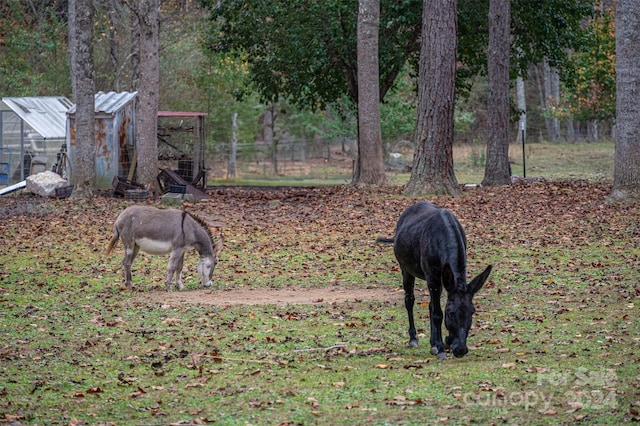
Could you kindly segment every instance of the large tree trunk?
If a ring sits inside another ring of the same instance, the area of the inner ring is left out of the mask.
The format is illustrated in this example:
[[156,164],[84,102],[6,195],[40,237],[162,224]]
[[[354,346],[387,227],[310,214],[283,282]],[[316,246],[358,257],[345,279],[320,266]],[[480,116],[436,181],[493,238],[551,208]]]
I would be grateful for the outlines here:
[[137,0],[135,13],[138,19],[140,33],[139,56],[140,81],[138,87],[137,130],[137,148],[138,154],[137,181],[158,195],[159,189],[157,181],[158,169],[157,124],[157,118],[159,99],[159,26],[160,0]]
[[70,4],[70,15],[72,15],[70,28],[71,52],[72,82],[74,82],[74,92],[76,105],[75,124],[75,155],[72,160],[73,164],[74,187],[73,198],[86,198],[92,196],[96,189],[95,146],[95,124],[94,97],[95,91],[93,57],[93,20],[94,10],[92,0],[79,0]]
[[640,104],[636,96],[640,91],[640,16],[637,12],[637,4],[635,0],[619,0],[616,11],[616,100],[616,142],[613,191],[610,200],[640,199],[640,134]]
[[411,176],[405,190],[408,195],[418,195],[431,193],[457,195],[462,194],[454,173],[452,148],[453,144],[457,39],[457,0],[424,0],[423,4],[421,49],[420,53],[416,145]]
[[509,0],[491,0],[489,14],[488,76],[488,136],[487,153],[483,185],[503,185],[510,184],[509,154],[509,81],[510,13],[510,5]]
[[357,47],[358,113],[358,154],[356,162],[356,168],[353,179],[353,184],[372,185],[382,185],[388,183],[384,168],[380,115],[380,98],[378,44],[380,5],[379,0],[358,0]]

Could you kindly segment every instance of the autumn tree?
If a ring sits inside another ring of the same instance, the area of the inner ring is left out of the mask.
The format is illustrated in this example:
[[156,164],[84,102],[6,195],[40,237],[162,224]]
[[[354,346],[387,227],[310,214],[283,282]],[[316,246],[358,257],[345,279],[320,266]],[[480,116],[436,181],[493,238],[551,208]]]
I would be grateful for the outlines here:
[[616,113],[616,65],[615,54],[616,50],[615,23],[615,10],[604,9],[586,22],[584,30],[581,35],[581,44],[572,54],[568,66],[563,69],[563,81],[565,88],[564,102],[554,109],[554,114],[560,118],[569,117],[582,121],[593,120],[604,120],[614,118]]
[[353,180],[354,184],[378,185],[387,183],[384,167],[380,115],[378,42],[380,5],[379,0],[359,0],[359,4],[357,31],[357,45],[358,119],[358,153],[355,174]]
[[457,21],[456,0],[424,0],[420,61],[419,66],[417,127],[416,134],[416,146],[410,179],[405,190],[406,194],[415,195],[432,193],[439,194],[459,195],[461,191],[454,174],[452,149],[453,143],[457,41]]
[[636,199],[640,198],[640,104],[636,96],[640,91],[640,16],[637,12],[637,2],[633,0],[619,0],[616,9],[616,110],[616,145],[614,163],[614,182],[611,200],[617,200]]
[[74,96],[76,104],[75,125],[75,155],[72,161],[74,165],[73,176],[74,184],[73,197],[80,198],[90,197],[96,189],[95,144],[95,124],[94,97],[95,91],[93,57],[93,19],[94,13],[93,0],[79,0],[69,3],[70,31],[69,38],[71,42],[70,51],[70,59],[72,70],[72,77]]
[[510,35],[510,0],[491,0],[489,12],[488,75],[488,133],[487,152],[484,176],[482,185],[501,185],[510,184],[509,155],[509,128],[510,118],[509,93],[510,81],[509,77]]

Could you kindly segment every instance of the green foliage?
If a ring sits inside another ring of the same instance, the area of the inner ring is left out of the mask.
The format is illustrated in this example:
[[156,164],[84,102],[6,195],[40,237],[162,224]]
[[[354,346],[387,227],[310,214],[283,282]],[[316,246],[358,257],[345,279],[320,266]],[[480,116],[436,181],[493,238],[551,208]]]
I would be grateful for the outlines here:
[[591,16],[593,12],[593,0],[548,0],[536,2],[534,7],[529,0],[513,0],[512,5],[512,33],[514,37],[512,49],[513,72],[525,76],[529,65],[541,63],[544,59],[548,60],[551,66],[562,69],[566,60],[568,50],[578,48],[581,42],[582,26],[583,20]]
[[560,117],[568,115],[579,121],[611,119],[615,117],[616,102],[615,35],[614,10],[606,10],[591,19],[586,25],[579,47],[571,56],[570,61],[563,74],[563,78],[566,88],[565,98],[563,104],[558,106],[555,115]]
[[[246,53],[249,67],[249,77],[263,98],[271,101],[289,97],[293,103],[311,108],[320,107],[337,100],[346,93],[354,102],[357,88],[355,58],[357,5],[351,1],[333,0],[328,2],[284,1],[226,1],[202,0],[202,4],[211,10],[213,23],[208,47],[214,51]],[[512,14],[514,76],[518,73],[523,75],[529,64],[538,63],[545,57],[554,65],[560,65],[566,56],[566,49],[575,46],[578,41],[581,20],[592,12],[590,0],[545,0],[532,7],[529,1],[513,1]],[[382,0],[381,5],[380,46],[381,99],[392,86],[407,60],[416,68],[421,24],[421,2],[416,0],[394,2]],[[486,58],[488,1],[464,1],[459,1],[459,58],[463,66],[459,68],[458,87],[461,94],[469,89],[467,79],[473,75],[486,73]]]
[[[243,52],[246,56],[251,80],[266,102],[273,102],[282,98],[289,99],[292,103],[312,109],[323,109],[327,104],[340,100],[346,93],[355,104],[357,87],[356,76],[356,32],[357,4],[350,1],[334,0],[321,2],[295,1],[224,1],[202,0],[202,4],[210,9],[213,23],[209,49],[220,52]],[[380,42],[381,98],[385,95],[408,58],[419,50],[419,30],[421,1],[382,2],[381,9]]]
[[[519,75],[526,76],[529,65],[540,63],[545,58],[554,66],[562,68],[567,56],[567,50],[579,46],[582,20],[592,15],[593,5],[591,0],[551,0],[537,1],[534,7],[529,0],[512,0],[511,5],[511,31],[513,38],[511,49],[511,79]],[[488,19],[489,1],[461,0],[458,4],[459,17],[458,48],[459,58],[463,65],[458,71],[458,86],[464,90],[468,90],[468,78],[477,74],[486,75],[487,69],[486,49],[488,44]]]
[[21,96],[70,95],[70,86],[66,43],[66,14],[58,10],[56,2],[37,2],[32,5],[32,9],[27,10],[22,1],[15,0],[0,3],[0,93],[4,96]]
[[411,140],[413,139],[416,123],[416,116],[417,98],[415,80],[411,75],[409,71],[409,65],[407,64],[387,96],[385,101],[381,105],[381,125],[383,141],[388,142],[395,141],[400,139]]

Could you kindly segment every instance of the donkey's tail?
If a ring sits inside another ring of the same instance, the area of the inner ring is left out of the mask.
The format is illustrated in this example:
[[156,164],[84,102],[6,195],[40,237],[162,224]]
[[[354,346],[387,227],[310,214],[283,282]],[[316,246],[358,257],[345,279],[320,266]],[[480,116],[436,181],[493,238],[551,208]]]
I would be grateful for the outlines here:
[[107,256],[110,255],[115,245],[119,238],[119,233],[117,229],[114,230],[114,235],[111,240],[106,249],[106,254]]
[[394,243],[395,241],[395,237],[391,238],[378,237],[376,240],[377,243]]

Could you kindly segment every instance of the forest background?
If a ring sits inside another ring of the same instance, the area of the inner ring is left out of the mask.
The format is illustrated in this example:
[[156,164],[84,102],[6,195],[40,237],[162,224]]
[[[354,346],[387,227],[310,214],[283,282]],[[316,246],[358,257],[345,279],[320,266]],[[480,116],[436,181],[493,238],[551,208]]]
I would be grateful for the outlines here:
[[[256,164],[265,161],[272,163],[259,169],[264,174],[282,175],[282,159],[301,160],[316,157],[329,160],[337,154],[351,158],[355,150],[357,131],[356,115],[346,96],[325,104],[320,96],[306,96],[303,88],[294,96],[268,98],[269,87],[247,60],[246,53],[229,45],[232,40],[220,34],[224,23],[243,24],[247,37],[266,39],[267,26],[258,26],[256,17],[244,17],[230,6],[225,16],[212,17],[215,2],[204,2],[167,0],[161,3],[159,110],[196,111],[207,112],[209,158],[214,159],[213,177],[229,177],[227,166],[231,140],[238,140],[238,160]],[[521,120],[526,119],[526,142],[579,142],[600,140],[612,136],[615,113],[615,41],[614,2],[585,0],[566,2],[547,0],[534,10],[524,2],[512,2],[512,22],[515,46],[526,44],[543,46],[537,50],[521,51],[528,58],[512,66],[512,123],[510,133],[515,143],[523,136]],[[68,50],[67,1],[31,2],[12,0],[3,2],[0,19],[0,95],[8,96],[72,95]],[[487,131],[486,62],[478,47],[487,42],[487,32],[475,30],[485,28],[488,2],[461,2],[459,6],[459,58],[466,65],[459,68],[455,123],[455,143],[479,146],[476,159],[482,163]],[[95,0],[96,9],[93,47],[96,91],[136,91],[136,58],[132,30],[132,10],[127,2]],[[416,125],[416,55],[415,51],[398,73],[381,104],[381,126],[387,166],[402,169],[410,165]],[[301,49],[321,22],[316,9],[304,7],[286,23],[289,33],[298,37],[296,45],[291,45],[292,57],[278,60],[293,62],[296,54],[309,55],[310,49]],[[406,1],[392,11],[383,1],[381,14],[396,13],[406,27],[419,22],[421,1]],[[273,14],[277,15],[277,7],[272,4]],[[517,67],[527,63],[525,70]]]

